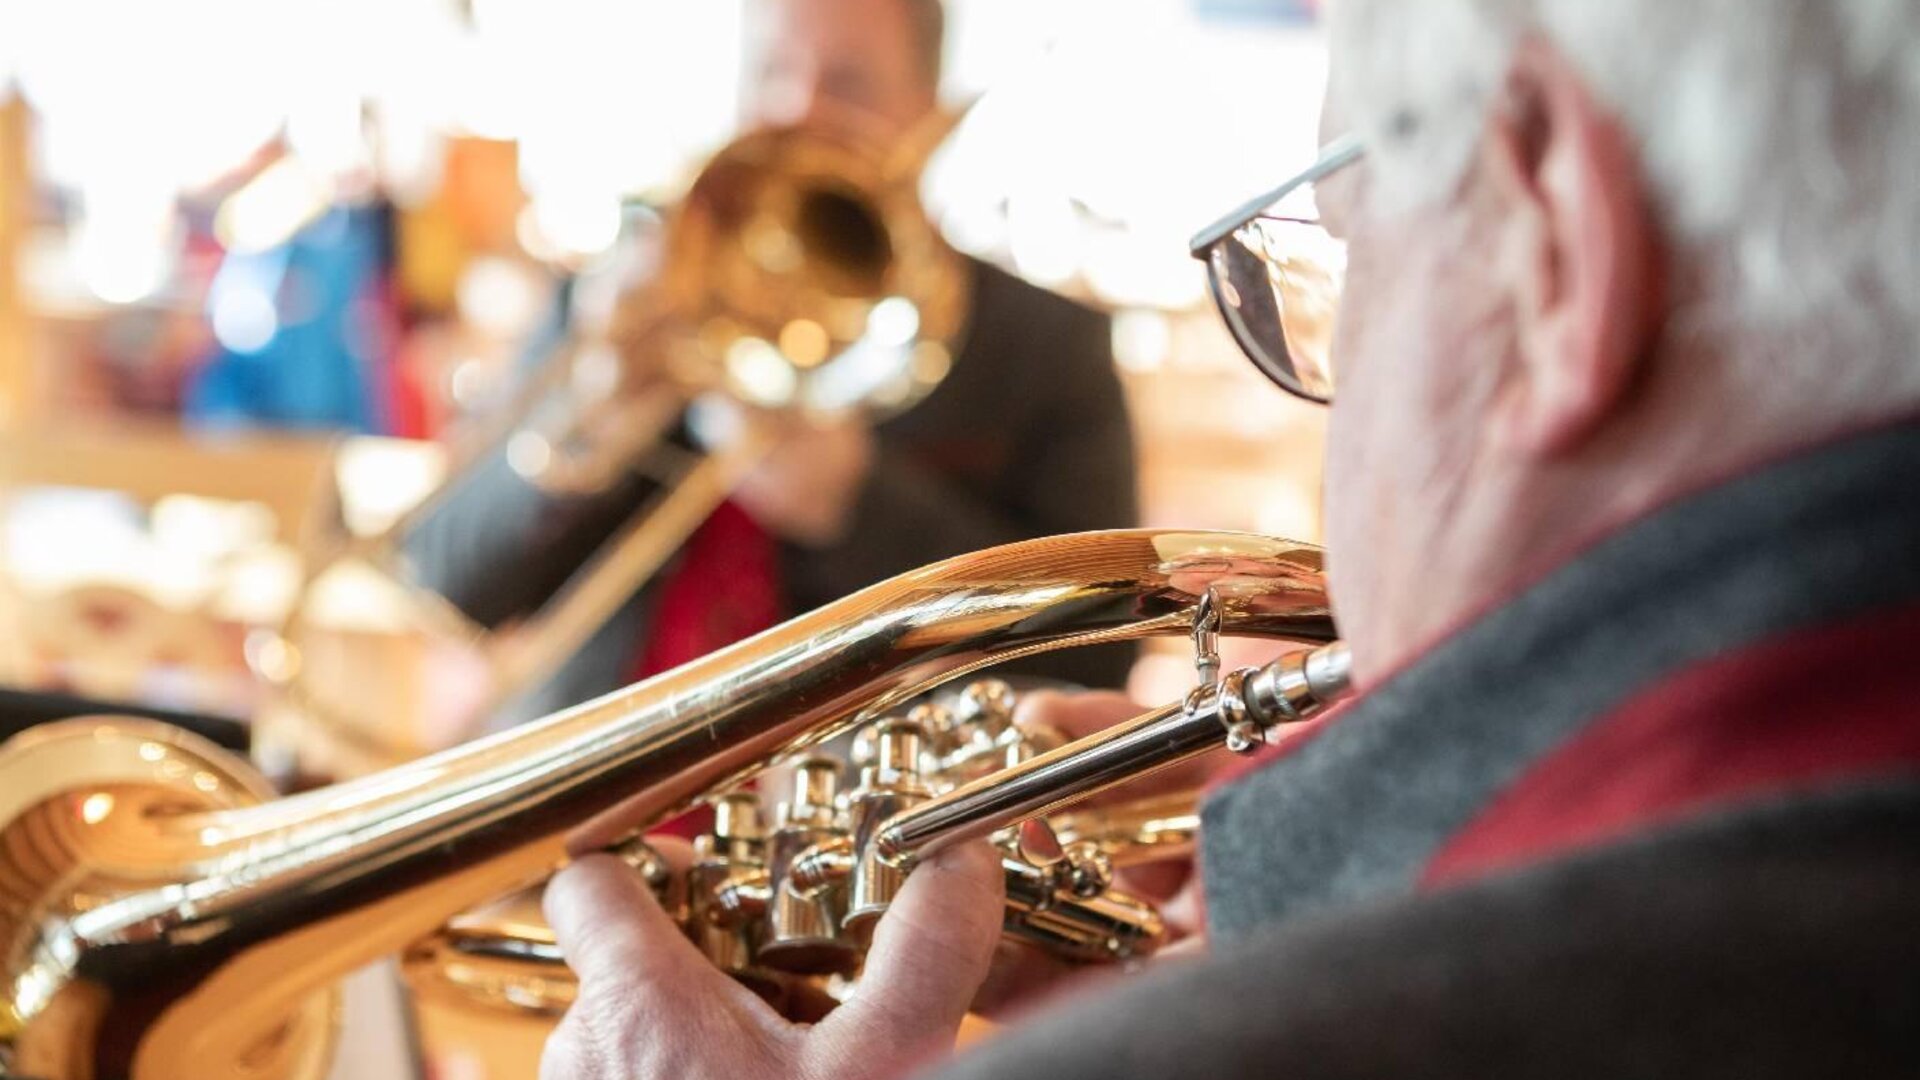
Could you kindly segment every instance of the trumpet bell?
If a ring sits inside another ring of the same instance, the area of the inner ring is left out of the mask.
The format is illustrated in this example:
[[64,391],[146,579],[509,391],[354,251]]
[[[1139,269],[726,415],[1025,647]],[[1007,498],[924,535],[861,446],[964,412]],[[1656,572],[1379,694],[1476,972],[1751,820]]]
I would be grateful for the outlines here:
[[[109,899],[151,888],[168,877],[201,841],[167,827],[179,818],[254,809],[274,798],[273,786],[249,762],[192,733],[158,722],[120,717],[70,719],[29,729],[0,745],[0,987],[0,1077],[99,1078],[139,1075],[159,1062],[164,1076],[180,1061],[202,1062],[192,1075],[205,1080],[319,1080],[331,1059],[340,1017],[340,988],[324,982],[300,988],[265,989],[256,1004],[277,1016],[271,1027],[226,1028],[217,1019],[197,1029],[174,1026],[160,1040],[117,1046],[109,1036],[114,1011],[143,1008],[164,1013],[169,1001],[137,1001],[139,986],[121,986],[110,992],[74,980],[75,953],[85,948],[167,951],[181,970],[213,961],[164,930],[160,915],[85,939],[87,923],[111,916]],[[34,925],[62,925],[64,936],[29,932]]]

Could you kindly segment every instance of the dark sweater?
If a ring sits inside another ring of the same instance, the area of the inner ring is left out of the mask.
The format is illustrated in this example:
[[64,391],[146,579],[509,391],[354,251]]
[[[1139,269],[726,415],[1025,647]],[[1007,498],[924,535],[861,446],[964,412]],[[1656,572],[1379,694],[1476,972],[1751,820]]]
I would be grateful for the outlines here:
[[1911,424],[1849,438],[1683,500],[1615,534],[1393,676],[1280,757],[1221,791],[1205,808],[1204,855],[1212,956],[1165,968],[1113,994],[1073,1002],[948,1069],[953,1077],[1578,1077],[1920,1076],[1920,907],[1920,430]]

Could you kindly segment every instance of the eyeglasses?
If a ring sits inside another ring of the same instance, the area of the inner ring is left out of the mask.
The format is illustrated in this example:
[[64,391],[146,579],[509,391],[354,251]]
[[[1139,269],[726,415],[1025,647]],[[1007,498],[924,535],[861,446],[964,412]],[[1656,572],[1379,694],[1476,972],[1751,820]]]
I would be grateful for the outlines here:
[[1346,268],[1346,246],[1320,225],[1312,188],[1320,181],[1360,159],[1364,151],[1358,137],[1348,136],[1327,145],[1313,166],[1272,191],[1250,201],[1196,235],[1190,243],[1191,254],[1207,264],[1212,295],[1238,345],[1265,375],[1291,393],[1319,404],[1331,401],[1335,380],[1330,349]]

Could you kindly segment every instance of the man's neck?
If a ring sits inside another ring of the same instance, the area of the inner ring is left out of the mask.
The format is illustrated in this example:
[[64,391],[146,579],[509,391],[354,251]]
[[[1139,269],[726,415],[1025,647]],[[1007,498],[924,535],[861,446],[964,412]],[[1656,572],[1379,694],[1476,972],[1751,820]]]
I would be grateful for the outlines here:
[[1920,504],[1911,499],[1911,479],[1920,463],[1920,419],[1839,439],[1691,494],[1615,531],[1365,692],[1337,715],[1291,741],[1208,806],[1209,904],[1219,928],[1453,880],[1624,837],[1730,807],[1891,773],[1913,776],[1920,748],[1911,719],[1920,688],[1911,653],[1920,614]]
[[1578,451],[1550,460],[1507,458],[1486,461],[1444,535],[1421,566],[1421,589],[1398,589],[1396,618],[1374,621],[1382,637],[1354,642],[1360,682],[1363,686],[1414,661],[1461,626],[1537,582],[1605,538],[1671,504],[1759,468],[1859,432],[1920,413],[1913,405],[1893,399],[1868,409],[1823,408],[1791,401],[1784,393],[1758,394],[1728,366],[1710,355],[1694,354],[1683,360],[1662,359],[1649,367],[1665,375],[1638,388],[1630,410]]

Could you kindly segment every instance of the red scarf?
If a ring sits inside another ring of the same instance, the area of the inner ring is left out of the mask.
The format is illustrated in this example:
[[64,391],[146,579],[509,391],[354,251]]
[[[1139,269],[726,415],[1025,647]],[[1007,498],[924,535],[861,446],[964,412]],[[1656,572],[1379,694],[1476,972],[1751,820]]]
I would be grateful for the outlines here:
[[677,563],[662,578],[648,630],[630,672],[636,680],[678,667],[773,626],[782,614],[776,546],[771,536],[741,508],[727,500],[692,534]]
[[[678,561],[661,580],[650,623],[630,671],[633,682],[678,667],[768,628],[778,622],[783,609],[775,541],[754,519],[732,501],[723,502],[691,536]],[[653,833],[692,838],[711,828],[711,810],[704,805],[654,828]]]

